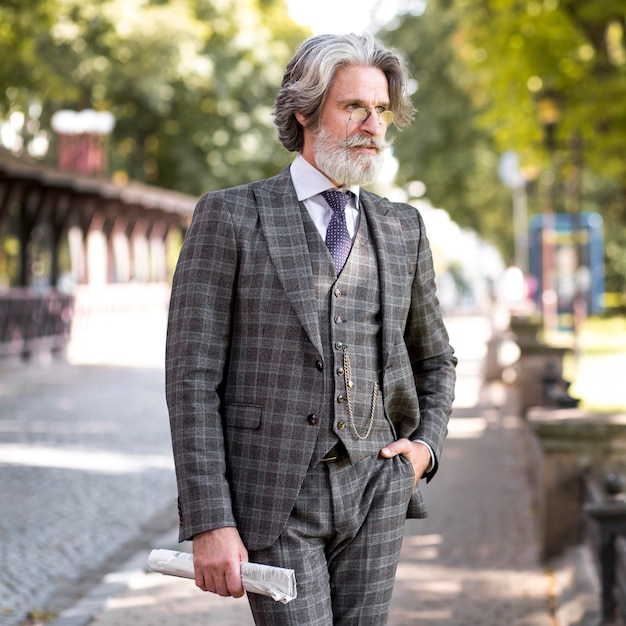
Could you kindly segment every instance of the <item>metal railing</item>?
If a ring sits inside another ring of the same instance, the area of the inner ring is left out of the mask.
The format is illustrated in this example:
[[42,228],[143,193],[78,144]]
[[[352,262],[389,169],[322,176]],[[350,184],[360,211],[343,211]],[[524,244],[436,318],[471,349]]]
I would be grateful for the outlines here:
[[603,491],[587,472],[583,477],[583,484],[585,496],[585,535],[594,555],[601,585],[601,601],[602,617],[599,626],[623,626],[626,622],[626,498],[623,493],[624,481],[619,474],[608,474],[605,480]]
[[11,289],[0,293],[0,357],[17,355],[27,359],[35,353],[43,350],[62,351],[69,340],[72,320],[73,302],[72,296],[53,289],[38,293],[28,289]]

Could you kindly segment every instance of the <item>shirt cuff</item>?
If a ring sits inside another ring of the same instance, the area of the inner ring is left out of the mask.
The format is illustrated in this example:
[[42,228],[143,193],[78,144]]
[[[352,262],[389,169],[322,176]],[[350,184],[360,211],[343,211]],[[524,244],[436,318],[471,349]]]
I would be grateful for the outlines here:
[[430,463],[426,470],[426,473],[430,472],[434,468],[435,462],[435,458],[434,453],[430,445],[423,440],[419,439],[417,439],[412,441],[419,443],[427,447],[428,450],[430,454]]

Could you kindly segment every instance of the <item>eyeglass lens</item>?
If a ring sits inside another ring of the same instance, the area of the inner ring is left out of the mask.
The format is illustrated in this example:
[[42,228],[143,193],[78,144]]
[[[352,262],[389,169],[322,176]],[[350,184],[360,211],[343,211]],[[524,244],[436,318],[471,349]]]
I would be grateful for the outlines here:
[[[371,112],[364,108],[359,108],[352,111],[350,118],[350,120],[356,123],[359,123],[364,121],[370,116]],[[378,118],[379,122],[388,125],[392,123],[394,118],[394,113],[390,110],[384,110],[379,112],[377,110]]]

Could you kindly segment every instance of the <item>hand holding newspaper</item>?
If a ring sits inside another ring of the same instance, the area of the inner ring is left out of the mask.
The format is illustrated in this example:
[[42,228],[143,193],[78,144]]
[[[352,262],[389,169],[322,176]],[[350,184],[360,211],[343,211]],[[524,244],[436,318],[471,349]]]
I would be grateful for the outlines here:
[[[247,562],[241,562],[242,585],[245,591],[269,596],[275,600],[286,604],[297,597],[295,574],[294,570]],[[154,549],[149,556],[148,563],[151,570],[165,574],[194,579],[193,554],[162,549]]]

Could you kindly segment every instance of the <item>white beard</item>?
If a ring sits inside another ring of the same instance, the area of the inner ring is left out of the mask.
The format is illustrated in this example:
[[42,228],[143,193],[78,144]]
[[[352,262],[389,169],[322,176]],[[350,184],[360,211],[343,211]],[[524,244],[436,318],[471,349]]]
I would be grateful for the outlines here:
[[[371,138],[360,135],[355,135],[344,140],[339,140],[331,136],[324,128],[320,127],[314,135],[314,148],[316,165],[326,176],[341,186],[357,185],[361,186],[369,184],[377,178],[382,168],[384,159],[383,152],[390,144],[377,138]],[[363,154],[350,149],[360,145],[375,145],[378,150],[377,154]]]

